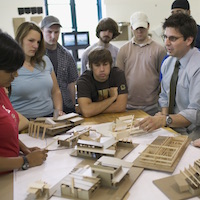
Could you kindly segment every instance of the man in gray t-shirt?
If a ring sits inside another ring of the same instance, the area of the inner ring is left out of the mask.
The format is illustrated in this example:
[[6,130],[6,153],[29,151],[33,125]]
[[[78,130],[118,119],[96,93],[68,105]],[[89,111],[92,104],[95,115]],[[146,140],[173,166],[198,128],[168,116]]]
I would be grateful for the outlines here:
[[113,65],[111,66],[116,66],[116,58],[119,50],[118,47],[115,46],[110,43],[111,40],[115,38],[120,34],[118,31],[118,26],[116,22],[111,18],[107,17],[109,18],[104,18],[101,20],[99,22],[96,28],[96,35],[99,39],[100,40],[96,43],[95,43],[87,48],[86,49],[83,54],[81,60],[81,65],[82,63],[81,70],[81,75],[87,68],[88,70],[87,64],[88,66],[88,54],[94,49],[99,46],[101,46],[109,50],[111,53],[113,61]]

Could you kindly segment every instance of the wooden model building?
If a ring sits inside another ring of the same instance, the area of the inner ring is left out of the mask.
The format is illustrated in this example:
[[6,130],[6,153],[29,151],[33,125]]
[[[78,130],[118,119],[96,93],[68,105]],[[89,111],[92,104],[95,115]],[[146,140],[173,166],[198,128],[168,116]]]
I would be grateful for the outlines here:
[[42,181],[38,181],[36,182],[31,185],[30,186],[28,190],[28,194],[29,193],[26,199],[27,200],[43,199],[49,199],[50,195],[49,187],[51,187],[48,184]]
[[87,128],[80,131],[76,131],[72,133],[74,134],[72,134],[66,139],[60,139],[59,138],[58,143],[60,146],[75,147],[73,146],[77,145],[78,140],[80,139],[94,141],[99,141],[101,136],[102,135],[98,133],[98,136],[94,138],[91,138],[90,136],[90,132],[92,131],[96,131],[90,128]]
[[58,197],[77,200],[77,199],[90,200],[115,199],[122,200],[125,196],[128,191],[143,171],[143,168],[133,167],[131,162],[127,162],[117,158],[103,156],[99,160],[95,161],[90,159],[85,159],[74,168],[71,172],[55,185],[53,187],[49,188],[46,183],[40,181],[39,183],[34,183],[29,189],[29,199],[36,199],[45,200],[51,197]]
[[173,172],[174,170],[185,150],[189,144],[190,140],[187,136],[183,136],[169,137],[158,136],[154,142],[147,147],[134,162],[134,166],[138,166],[157,170]]
[[[99,141],[88,140],[87,141],[85,137],[83,141],[83,139],[79,139],[77,142],[77,144],[75,147],[75,151],[70,155],[80,157],[97,159],[101,157],[102,156],[110,156],[115,157],[122,158],[135,148],[135,147],[131,140],[127,139],[121,140],[117,140],[113,137],[101,137]],[[123,149],[123,151],[121,154],[118,150]]]
[[[120,159],[103,156],[97,161],[93,164],[89,165],[87,165],[84,167],[76,168],[67,176],[59,183],[61,188],[61,196],[64,197],[70,196],[74,198],[87,200],[92,199],[90,198],[96,199],[96,194],[100,188],[101,187],[106,188],[104,187],[114,188],[116,189],[118,184],[127,176],[129,171],[132,166],[132,163],[124,161]],[[103,199],[103,195],[102,193],[102,197]]]
[[187,170],[186,168],[178,174],[164,178],[153,181],[156,186],[171,199],[186,199],[197,196],[200,196],[200,159],[195,161],[193,166],[189,165],[189,167]]
[[147,133],[137,127],[134,127],[134,115],[129,115],[127,116],[123,116],[116,119],[116,121],[111,124],[111,129],[113,136],[117,139],[125,138],[126,137],[130,137],[128,136],[133,135]]
[[44,139],[45,135],[45,134],[54,135],[55,135],[70,129],[75,126],[83,122],[83,118],[79,117],[78,114],[74,113],[68,113],[70,114],[65,114],[67,115],[60,116],[56,119],[52,118],[38,118],[33,121],[30,121],[29,124],[28,132],[30,136],[35,137],[39,137],[40,132],[42,132],[42,139]]
[[184,170],[185,171],[180,171],[180,176],[176,176],[174,177],[177,184],[181,193],[182,192],[188,191],[193,195],[195,196],[200,195],[200,159],[194,162],[194,166],[189,165],[189,168]]
[[132,166],[132,163],[124,161],[120,159],[116,158],[111,158],[106,156],[102,156],[97,162],[96,161],[92,167],[91,165],[92,173],[92,174],[97,176],[101,178],[101,185],[103,186],[116,188],[122,179],[128,174],[129,170]]
[[80,199],[84,199],[89,200],[94,193],[100,186],[100,178],[99,178],[92,176],[88,176],[84,175],[84,172],[88,169],[86,168],[78,168],[80,169],[75,169],[67,176],[61,181],[61,194],[64,198],[64,196],[69,196]]

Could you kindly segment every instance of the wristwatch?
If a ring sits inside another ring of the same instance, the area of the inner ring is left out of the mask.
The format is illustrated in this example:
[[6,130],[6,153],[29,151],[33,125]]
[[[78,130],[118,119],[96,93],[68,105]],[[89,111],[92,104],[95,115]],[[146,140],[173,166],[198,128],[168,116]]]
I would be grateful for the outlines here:
[[170,126],[171,125],[173,120],[172,119],[168,114],[166,117],[166,126]]
[[23,162],[22,168],[23,170],[27,170],[29,168],[29,164],[28,160],[26,156],[23,156],[24,164]]

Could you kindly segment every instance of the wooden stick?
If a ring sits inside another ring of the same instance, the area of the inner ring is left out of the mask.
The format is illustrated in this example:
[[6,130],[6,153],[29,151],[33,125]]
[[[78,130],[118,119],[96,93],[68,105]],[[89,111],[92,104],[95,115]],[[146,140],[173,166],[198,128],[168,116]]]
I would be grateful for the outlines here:
[[196,187],[198,187],[198,185],[187,175],[184,171],[180,171],[191,183],[192,184]]
[[46,149],[59,139],[58,137],[56,140],[54,140],[45,147],[45,149]]
[[39,137],[40,125],[38,123],[38,125],[37,129],[38,127],[37,132],[37,139]]
[[71,180],[71,191],[73,195],[74,193],[74,177],[72,177]]
[[42,141],[44,139],[46,130],[46,126],[44,126],[42,137]]

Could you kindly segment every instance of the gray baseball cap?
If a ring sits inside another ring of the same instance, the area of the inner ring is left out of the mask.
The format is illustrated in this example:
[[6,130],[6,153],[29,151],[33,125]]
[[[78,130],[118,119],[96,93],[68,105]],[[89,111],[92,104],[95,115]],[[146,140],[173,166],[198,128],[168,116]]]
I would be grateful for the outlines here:
[[50,16],[46,16],[42,21],[41,24],[41,28],[47,27],[48,28],[53,25],[60,25],[58,26],[62,27],[60,23],[59,19],[53,16],[49,15]]

